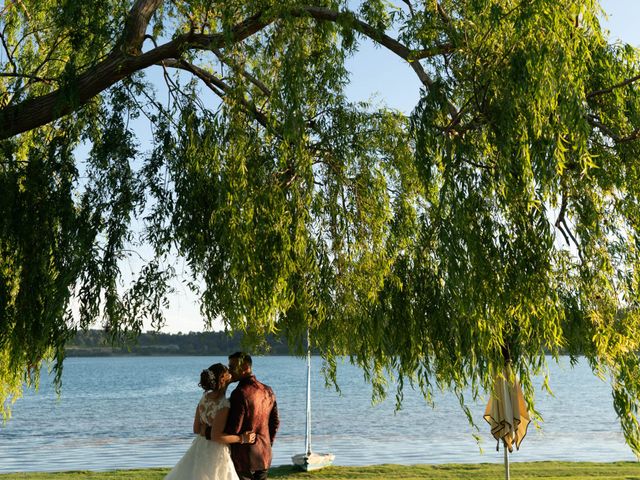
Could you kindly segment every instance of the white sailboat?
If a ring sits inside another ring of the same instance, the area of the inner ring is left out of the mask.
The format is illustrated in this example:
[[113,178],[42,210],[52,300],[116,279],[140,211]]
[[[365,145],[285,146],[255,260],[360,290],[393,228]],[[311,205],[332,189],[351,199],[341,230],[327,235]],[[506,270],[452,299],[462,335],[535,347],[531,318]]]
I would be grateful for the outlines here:
[[305,453],[299,454],[292,456],[292,461],[294,465],[305,471],[317,470],[332,464],[335,457],[332,453],[313,453],[311,447],[311,360],[311,356],[309,338],[309,331],[307,331],[307,388],[306,411],[305,446]]

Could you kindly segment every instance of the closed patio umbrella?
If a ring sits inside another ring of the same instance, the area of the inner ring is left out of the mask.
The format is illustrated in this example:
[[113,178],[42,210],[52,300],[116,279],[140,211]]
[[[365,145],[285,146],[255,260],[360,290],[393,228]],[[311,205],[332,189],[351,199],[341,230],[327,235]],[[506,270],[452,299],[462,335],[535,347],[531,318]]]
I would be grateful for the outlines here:
[[529,413],[523,396],[521,387],[515,376],[511,376],[507,366],[503,376],[498,375],[495,380],[494,388],[483,417],[490,425],[492,434],[497,441],[497,450],[501,441],[504,447],[505,471],[505,479],[510,480],[508,453],[513,451],[513,445],[518,449],[526,434],[530,419]]

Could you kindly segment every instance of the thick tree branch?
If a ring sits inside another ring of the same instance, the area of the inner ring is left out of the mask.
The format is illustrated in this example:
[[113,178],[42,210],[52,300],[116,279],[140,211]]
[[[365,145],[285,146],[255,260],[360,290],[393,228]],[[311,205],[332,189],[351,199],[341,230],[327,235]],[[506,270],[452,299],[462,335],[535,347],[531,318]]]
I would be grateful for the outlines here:
[[271,93],[270,89],[261,81],[252,74],[243,68],[231,59],[223,55],[219,49],[213,49],[213,52],[221,62],[228,66],[246,78],[259,89],[262,93],[268,97]]
[[[103,60],[76,78],[73,84],[38,97],[28,99],[20,103],[0,109],[0,140],[40,127],[74,111],[105,90],[130,75],[166,60],[180,58],[185,50],[215,50],[231,43],[240,42],[274,22],[276,18],[264,18],[261,13],[249,17],[234,27],[230,32],[205,35],[192,32],[178,36],[169,42],[144,53],[139,54],[151,16],[162,0],[137,0],[129,14],[122,42]],[[295,9],[289,13],[294,16],[309,16],[319,21],[328,21],[348,25],[391,51],[408,62],[424,85],[429,89],[434,82],[415,58],[416,53],[404,45],[357,18],[352,12],[339,12],[320,7],[308,6]],[[429,53],[425,50],[417,53],[421,58],[450,51],[448,45]],[[457,109],[449,102],[449,109],[452,119],[458,115]]]
[[163,0],[137,0],[131,9],[127,17],[122,44],[122,48],[125,53],[136,55],[140,53],[148,25],[152,15],[162,4]]
[[[163,62],[164,66],[185,70],[195,75],[201,80],[217,95],[224,101],[226,94],[232,89],[229,85],[216,76],[184,60],[169,59]],[[267,130],[271,130],[267,116],[262,112],[253,104],[245,99],[239,99],[245,110],[250,114]]]
[[[395,39],[381,32],[370,25],[356,18],[354,14],[350,12],[338,12],[322,7],[317,7],[309,6],[300,9],[294,10],[292,15],[309,15],[318,20],[322,20],[351,25],[357,31],[373,40],[391,51],[408,62],[416,74],[423,85],[428,88],[432,87],[434,82],[417,60],[413,51]],[[455,107],[452,103],[448,102],[449,113],[452,117],[456,117],[458,113]],[[426,58],[425,50],[422,51],[423,56],[418,58]],[[448,52],[442,51],[430,56],[441,54]],[[447,47],[449,52],[451,47]]]
[[[370,25],[360,20],[351,12],[339,12],[321,7],[308,6],[297,9],[292,12],[293,15],[304,16],[309,15],[314,19],[334,22],[340,24],[346,24],[351,26],[357,31],[373,40],[391,51],[408,62],[413,63],[413,51],[401,43]],[[422,74],[415,69],[418,76],[423,84],[428,87],[434,83],[419,64],[419,70],[422,70]]]
[[415,16],[415,12],[413,6],[409,0],[402,0],[404,4],[405,3],[408,6],[409,10],[410,13],[412,17]]
[[591,114],[587,116],[588,122],[593,126],[597,127],[603,133],[608,136],[613,140],[618,143],[623,143],[632,141],[636,140],[640,138],[640,129],[635,129],[629,134],[625,136],[621,136],[617,134],[610,128],[605,125],[599,120],[597,116]]
[[186,34],[177,37],[173,40],[138,56],[130,56],[116,50],[89,71],[79,76],[74,83],[73,96],[68,89],[59,89],[45,95],[27,100],[18,104],[0,110],[0,140],[40,127],[65,115],[85,104],[91,99],[124,78],[167,59],[180,58],[182,52],[187,49],[203,49],[220,48],[230,41],[239,42],[265,27],[269,22],[261,21],[261,15],[254,15],[237,25],[229,35],[225,34],[204,35]]
[[637,76],[632,77],[612,86],[608,88],[594,91],[586,95],[586,100],[596,96],[605,94],[610,93],[615,89],[621,88],[625,86],[629,85],[639,80],[640,80],[640,75],[635,75]]
[[439,15],[445,24],[450,24],[451,22],[450,18],[446,12],[443,8],[439,1],[436,0],[436,8]]
[[0,16],[3,16],[8,10],[12,5],[13,7],[13,2],[11,1],[7,1],[4,6],[0,12]]
[[[168,60],[163,63],[168,67],[172,67],[187,70],[199,78],[217,95],[224,101],[232,88],[218,77],[184,60]],[[238,102],[243,106],[246,113],[251,116],[266,130],[277,137],[282,138],[281,130],[281,125],[275,120],[271,119],[264,113],[253,103],[244,98],[236,98],[233,100]],[[287,188],[298,178],[295,172],[295,166],[291,164],[284,170],[277,173],[282,177],[283,186]],[[265,85],[265,90],[269,90]]]
[[412,59],[417,60],[446,54],[451,53],[455,50],[453,44],[447,43],[448,44],[437,45],[430,48],[412,52],[411,57]]
[[163,66],[170,68],[178,69],[186,71],[194,75],[204,82],[216,95],[223,99],[224,95],[230,87],[218,77],[184,60],[178,59],[168,59],[162,62]]
[[184,42],[178,39],[139,57],[127,57],[123,54],[113,53],[88,72],[79,76],[74,83],[73,95],[66,89],[59,89],[45,95],[29,99],[10,107],[0,110],[0,139],[5,139],[47,124],[75,110],[103,91],[129,75],[156,63],[164,58],[177,56],[179,46]]

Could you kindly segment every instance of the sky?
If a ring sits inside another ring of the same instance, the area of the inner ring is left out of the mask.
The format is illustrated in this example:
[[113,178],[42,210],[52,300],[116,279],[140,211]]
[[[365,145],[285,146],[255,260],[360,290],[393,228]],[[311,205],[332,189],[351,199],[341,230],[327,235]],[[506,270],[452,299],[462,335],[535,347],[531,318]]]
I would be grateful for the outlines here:
[[[409,113],[416,104],[419,96],[420,84],[410,67],[393,54],[381,48],[376,48],[369,42],[364,42],[359,51],[349,62],[348,66],[352,74],[351,81],[346,90],[347,96],[353,101],[372,100],[376,103],[381,102],[390,107]],[[601,0],[601,4],[609,18],[603,21],[603,26],[609,30],[611,41],[619,40],[640,47],[640,32],[637,26],[640,19],[640,0]],[[197,299],[180,281],[174,283],[175,293],[170,298],[170,306],[166,313],[167,322],[162,331],[172,333],[204,330],[204,323],[200,315]],[[180,259],[176,266],[178,272],[187,270],[184,264]],[[221,329],[221,323],[213,326],[215,330]]]

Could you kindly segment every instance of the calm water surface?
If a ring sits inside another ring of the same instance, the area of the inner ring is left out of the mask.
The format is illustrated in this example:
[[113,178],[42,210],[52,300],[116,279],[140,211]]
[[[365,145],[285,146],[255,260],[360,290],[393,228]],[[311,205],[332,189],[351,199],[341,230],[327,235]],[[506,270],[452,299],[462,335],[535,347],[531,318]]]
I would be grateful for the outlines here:
[[[197,384],[200,371],[211,363],[227,361],[222,357],[118,357],[114,358],[70,358],[65,361],[62,397],[58,399],[44,375],[40,392],[29,392],[14,405],[12,419],[0,428],[0,472],[32,471],[103,470],[174,465],[188,448],[193,438],[191,431],[194,411],[201,394]],[[313,360],[313,392],[312,443],[315,452],[334,452],[337,465],[493,462],[503,462],[502,451],[497,452],[487,424],[482,419],[485,401],[471,406],[482,439],[479,446],[472,435],[475,431],[468,423],[455,398],[446,392],[435,396],[435,409],[427,405],[417,393],[407,390],[402,410],[394,414],[393,399],[371,406],[371,389],[364,382],[360,371],[347,363],[339,367],[340,394],[323,386],[320,359]],[[545,419],[539,431],[531,425],[520,451],[512,454],[511,461],[562,460],[618,461],[636,459],[625,443],[613,409],[609,385],[595,377],[584,362],[571,369],[566,358],[559,365],[551,364],[553,397],[541,391],[537,396],[536,406]],[[281,426],[274,449],[274,465],[289,464],[291,455],[302,452],[304,445],[306,366],[304,359],[290,357],[255,357],[254,365],[255,376],[275,389],[281,417]]]

